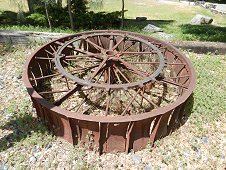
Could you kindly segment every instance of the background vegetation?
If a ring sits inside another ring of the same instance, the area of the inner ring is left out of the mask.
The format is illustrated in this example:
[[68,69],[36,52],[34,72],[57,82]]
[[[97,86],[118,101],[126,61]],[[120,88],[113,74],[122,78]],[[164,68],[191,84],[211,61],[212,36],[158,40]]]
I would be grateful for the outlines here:
[[[98,29],[121,29],[138,32],[145,34],[151,34],[153,33],[144,32],[143,29],[147,24],[152,24],[161,27],[164,32],[172,35],[171,39],[176,40],[214,41],[226,42],[226,21],[225,16],[213,13],[209,10],[202,8],[198,6],[186,5],[181,4],[175,1],[169,1],[172,3],[164,3],[160,1],[148,0],[141,1],[137,0],[129,1],[130,0],[125,0],[125,18],[124,27],[121,28],[122,0],[103,0],[91,1],[75,0],[71,1],[71,7],[69,8],[67,1],[63,1],[62,4],[54,3],[48,0],[40,0],[36,3],[33,4],[33,10],[29,11],[27,0],[19,0],[13,1],[0,0],[1,5],[0,10],[0,29],[27,30],[51,31],[60,32],[75,32],[83,30]],[[214,19],[212,25],[203,25],[199,26],[190,24],[191,19],[197,14],[208,15]],[[134,19],[138,16],[146,16],[148,21],[138,22]],[[71,15],[73,20],[73,24],[71,24],[71,20],[68,9],[71,9]],[[49,18],[47,17],[46,8],[48,12]],[[155,32],[153,36],[159,36]],[[46,6],[44,5],[48,2]]]
[[[143,29],[147,24],[152,24],[160,27],[166,33],[172,35],[170,39],[175,40],[210,41],[226,42],[226,16],[212,13],[211,11],[198,6],[186,5],[181,4],[175,1],[168,1],[172,3],[165,3],[151,0],[137,1],[133,1],[125,0],[125,19],[123,29],[121,26],[121,8],[122,2],[118,0],[113,1],[109,0],[86,1],[82,0],[71,0],[70,9],[66,0],[61,3],[56,3],[59,1],[34,0],[32,10],[28,6],[27,0],[20,0],[12,1],[0,0],[1,4],[0,9],[0,29],[19,30],[26,30],[64,32],[75,32],[83,30],[98,29],[121,29],[149,34],[159,37],[156,33],[152,33],[144,32]],[[196,14],[200,14],[209,16],[214,19],[212,25],[191,25],[190,21]],[[134,19],[138,16],[143,16],[147,17],[147,20],[138,22]],[[48,18],[47,16],[46,9],[48,12]],[[71,11],[71,15],[69,15],[69,11]]]

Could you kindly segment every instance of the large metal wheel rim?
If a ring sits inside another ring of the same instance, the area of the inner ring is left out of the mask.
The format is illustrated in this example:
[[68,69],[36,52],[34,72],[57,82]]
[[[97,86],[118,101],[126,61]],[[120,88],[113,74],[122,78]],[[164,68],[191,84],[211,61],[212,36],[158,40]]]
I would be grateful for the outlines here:
[[[126,89],[129,87],[139,86],[143,86],[144,84],[154,80],[159,75],[162,70],[164,66],[164,58],[160,50],[152,44],[138,37],[132,36],[130,34],[130,38],[131,37],[149,45],[155,51],[159,57],[160,61],[160,63],[157,69],[149,76],[140,81],[136,82],[119,85],[108,85],[108,86],[107,90],[112,89]],[[67,72],[62,66],[60,60],[63,56],[60,56],[59,53],[61,53],[64,48],[65,47],[75,41],[79,40],[85,36],[83,35],[82,34],[81,38],[75,37],[77,38],[74,38],[65,44],[60,48],[59,49],[56,54],[56,58],[54,60],[59,71],[60,72],[67,77],[75,81],[76,82],[80,82],[81,85],[100,88],[105,89],[106,84],[99,84],[88,82],[87,80],[83,80],[76,77]],[[98,34],[98,33],[95,35],[113,35],[110,33],[102,33]],[[125,36],[125,35],[117,33],[114,34],[116,35]],[[89,34],[88,36],[86,35],[85,37],[89,37]]]
[[[43,46],[36,50],[36,52],[32,55],[30,57],[27,61],[24,68],[23,73],[23,79],[30,95],[39,101],[43,106],[60,114],[67,117],[72,118],[89,121],[92,122],[97,122],[108,123],[110,122],[115,123],[124,122],[137,121],[150,118],[151,117],[164,114],[172,110],[179,105],[185,102],[192,93],[194,89],[195,85],[195,73],[193,68],[189,60],[183,55],[177,49],[170,45],[165,43],[162,41],[151,38],[151,39],[157,41],[155,42],[160,42],[165,45],[179,54],[183,57],[184,62],[189,66],[190,70],[191,82],[186,92],[179,98],[174,102],[164,107],[160,108],[157,109],[159,110],[153,110],[150,112],[143,113],[139,115],[121,116],[117,116],[113,119],[109,117],[105,116],[101,116],[83,115],[79,113],[75,112],[71,112],[63,109],[57,106],[56,106],[42,98],[33,88],[29,80],[28,75],[28,69],[29,65],[32,60],[34,55],[41,49],[50,44],[56,41],[58,41],[56,40],[53,41]],[[70,37],[70,35],[59,39],[58,40],[71,38]],[[136,33],[132,33],[137,35],[138,36],[144,37],[145,36]],[[99,31],[91,31],[87,33],[94,33]],[[121,31],[120,32],[126,33],[130,33],[125,31]],[[77,34],[74,35],[74,36],[83,34],[81,33]],[[83,32],[85,34],[88,32]],[[111,32],[113,31],[108,31]]]

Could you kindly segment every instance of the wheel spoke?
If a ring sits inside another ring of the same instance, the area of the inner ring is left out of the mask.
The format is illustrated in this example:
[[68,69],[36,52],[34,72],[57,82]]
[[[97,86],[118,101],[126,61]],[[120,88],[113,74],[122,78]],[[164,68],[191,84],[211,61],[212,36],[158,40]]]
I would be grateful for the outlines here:
[[71,72],[72,76],[73,75],[80,72],[90,70],[94,68],[99,66],[99,64],[96,64],[96,65],[88,67],[83,68],[83,67],[76,69],[75,69],[72,71]]
[[88,39],[83,39],[90,44],[98,50],[101,51],[105,51],[105,49],[104,49],[98,45],[94,43]]
[[105,111],[105,115],[107,115],[109,111],[110,106],[112,98],[111,95],[111,90],[109,90],[107,96],[106,107]]
[[113,42],[114,38],[115,37],[111,36],[110,36],[109,40],[110,38],[109,46],[109,50],[112,50],[113,46]]
[[49,78],[56,76],[61,75],[61,73],[55,73],[57,74],[53,74],[40,77],[34,78],[30,78],[31,81],[36,80],[44,79]]
[[134,41],[131,43],[132,44],[127,47],[126,48],[125,50],[124,48],[124,52],[125,52],[129,49],[134,45],[137,43]]
[[125,37],[122,38],[122,40],[121,38],[113,48],[112,46],[112,50],[114,50],[124,41]]
[[185,88],[183,89],[188,89],[188,87],[174,82],[164,79],[160,80],[160,82],[162,82],[166,83],[180,87]]
[[155,52],[154,51],[146,52],[128,52],[124,51],[126,52],[122,52],[122,54],[133,55],[141,55],[150,54],[154,54]]
[[59,93],[68,92],[68,90],[56,90],[54,91],[49,91],[43,92],[39,92],[39,94],[48,94]]
[[124,116],[127,111],[129,107],[135,99],[138,94],[139,93],[141,89],[139,88],[135,94],[127,104],[126,107],[122,113],[122,116],[123,114]]
[[144,92],[138,94],[141,96],[152,105],[155,107],[153,108],[155,108],[159,107],[152,101],[147,97],[145,96]]
[[83,54],[87,54],[93,57],[98,59],[102,59],[102,57],[100,55],[90,52],[80,49],[76,48],[73,48],[73,50]]
[[89,57],[98,56],[95,54],[86,54],[82,55],[74,55],[66,56],[63,58],[67,59],[69,59],[80,58]]
[[112,69],[117,78],[118,81],[121,85],[122,81],[120,79],[118,74],[114,67],[112,68],[114,69]]
[[114,67],[121,75],[129,84],[130,82],[127,78],[120,70],[117,66],[114,66]]
[[135,67],[127,62],[120,58],[119,57],[119,61],[122,62],[123,65],[129,69],[134,71],[134,72],[142,77],[147,77],[148,75],[139,70]]
[[63,102],[72,95],[78,90],[80,90],[82,86],[80,85],[76,85],[74,88],[68,91],[66,91],[68,92],[61,97],[61,98],[56,100],[53,104],[57,106],[60,106],[58,105],[62,104],[62,102]]
[[108,59],[109,58],[105,58],[98,67],[97,69],[96,67],[96,69],[93,73],[88,79],[89,80],[93,79],[96,75],[101,69],[104,65]]
[[43,57],[35,57],[35,59],[46,60],[53,60],[53,58]]
[[[132,64],[159,64],[161,62],[129,62]],[[126,61],[126,60],[125,59],[125,61]]]
[[98,37],[97,35],[99,45],[103,48],[104,47],[102,42],[99,35]]

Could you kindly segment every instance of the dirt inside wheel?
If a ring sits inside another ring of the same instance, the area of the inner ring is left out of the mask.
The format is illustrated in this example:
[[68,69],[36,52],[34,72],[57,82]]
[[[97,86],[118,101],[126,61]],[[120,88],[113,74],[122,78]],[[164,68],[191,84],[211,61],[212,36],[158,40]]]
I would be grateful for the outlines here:
[[30,57],[25,65],[24,70],[23,79],[37,111],[38,116],[42,119],[46,121],[48,126],[57,135],[62,137],[73,144],[88,144],[90,148],[98,148],[101,153],[104,152],[138,150],[145,147],[148,142],[152,143],[156,140],[172,132],[176,124],[183,117],[185,104],[194,89],[195,83],[195,77],[193,68],[188,59],[175,48],[159,40],[146,36],[140,34],[122,31],[104,30],[102,31],[96,31],[79,33],[55,40],[41,47]]

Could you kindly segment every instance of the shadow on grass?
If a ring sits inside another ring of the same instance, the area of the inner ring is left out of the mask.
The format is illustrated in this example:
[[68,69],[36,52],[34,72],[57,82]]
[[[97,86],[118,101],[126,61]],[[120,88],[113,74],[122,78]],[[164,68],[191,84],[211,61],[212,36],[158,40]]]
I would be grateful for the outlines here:
[[176,21],[172,20],[152,20],[138,21],[135,19],[125,19],[125,27],[130,27],[128,28],[134,27],[140,30],[144,30],[142,29],[149,24],[151,24],[161,28],[166,27],[164,26],[172,23]]
[[184,109],[184,114],[182,114],[179,120],[179,125],[177,126],[180,126],[176,128],[176,129],[180,127],[181,126],[182,126],[186,123],[190,116],[193,110],[194,102],[194,98],[193,94],[194,96],[193,92],[190,97],[188,99],[186,103],[186,105]]
[[[2,125],[1,124],[0,129],[5,130],[9,130],[13,132],[9,134],[0,139],[0,152],[1,152],[8,149],[8,148],[13,147],[16,143],[21,141],[33,135],[33,133],[37,133],[42,135],[49,133],[49,132],[46,126],[36,118],[32,117],[31,114],[25,114],[17,117]],[[38,142],[36,139],[31,139],[33,140],[29,141],[30,144],[34,144]],[[13,114],[17,114],[19,113],[15,113]]]
[[194,101],[193,92],[190,97],[187,99],[184,109],[182,105],[182,110],[180,110],[178,115],[176,119],[176,122],[175,120],[173,125],[169,127],[167,135],[168,135],[175,131],[185,124],[189,118],[193,110]]
[[222,27],[211,25],[197,25],[185,24],[180,26],[183,34],[184,34],[185,38],[189,40],[189,39],[194,40],[192,39],[196,39],[200,41],[205,41],[222,42],[226,42],[226,27]]

